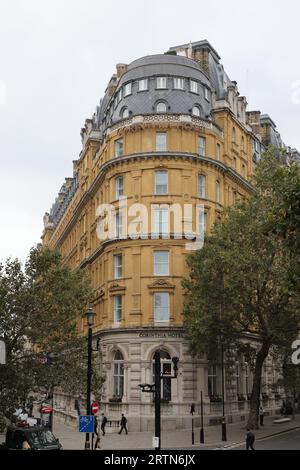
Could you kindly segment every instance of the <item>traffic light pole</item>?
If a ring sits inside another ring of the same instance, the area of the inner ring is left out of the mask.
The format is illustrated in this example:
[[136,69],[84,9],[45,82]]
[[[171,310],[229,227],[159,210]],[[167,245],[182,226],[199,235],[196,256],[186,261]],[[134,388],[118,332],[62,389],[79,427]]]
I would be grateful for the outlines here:
[[164,378],[171,379],[176,379],[178,376],[178,364],[179,360],[177,357],[173,357],[172,359],[174,370],[174,375],[169,374],[163,375],[161,372],[161,358],[160,351],[156,351],[154,357],[154,366],[155,384],[140,384],[139,386],[142,390],[143,393],[150,393],[153,395],[155,403],[155,437],[157,441],[156,450],[161,450],[161,382]]

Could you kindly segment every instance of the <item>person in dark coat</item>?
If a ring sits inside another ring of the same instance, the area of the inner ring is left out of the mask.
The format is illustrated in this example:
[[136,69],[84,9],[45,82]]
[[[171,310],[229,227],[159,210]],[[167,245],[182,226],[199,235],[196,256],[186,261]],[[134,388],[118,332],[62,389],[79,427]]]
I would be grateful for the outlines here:
[[102,434],[104,437],[105,433],[105,427],[108,421],[108,420],[104,413],[102,413],[101,416],[101,428]]
[[254,446],[255,439],[255,435],[252,433],[250,429],[247,429],[246,440],[246,450],[252,449],[250,450],[255,450],[253,446]]
[[94,416],[94,432],[98,437],[98,420],[97,416]]
[[123,430],[124,429],[126,433],[126,435],[128,434],[127,425],[127,419],[124,415],[123,413],[121,416],[121,420],[120,422],[121,428],[119,432],[119,434],[121,434]]
[[260,425],[260,426],[264,426],[264,418],[265,414],[264,410],[262,406],[260,406],[259,409]]

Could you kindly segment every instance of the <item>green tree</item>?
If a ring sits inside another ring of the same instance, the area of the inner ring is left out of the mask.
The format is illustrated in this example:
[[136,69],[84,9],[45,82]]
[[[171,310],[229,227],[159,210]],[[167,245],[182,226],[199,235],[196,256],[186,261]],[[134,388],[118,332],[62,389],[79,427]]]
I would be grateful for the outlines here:
[[[7,364],[0,366],[1,383],[0,388],[0,415],[4,415],[8,410],[25,401],[29,392],[41,390],[51,393],[54,387],[59,387],[68,393],[85,394],[87,354],[86,338],[78,334],[77,321],[91,299],[91,289],[83,271],[79,269],[71,270],[63,264],[59,253],[48,249],[32,249],[24,268],[19,260],[8,260],[0,268],[0,337],[6,342]],[[95,366],[93,379],[95,393],[101,390],[102,380]]]
[[[270,149],[259,164],[255,178],[256,191],[248,201],[238,204],[227,212],[222,223],[215,224],[212,232],[206,239],[203,249],[188,255],[189,278],[182,283],[185,290],[185,321],[191,349],[194,353],[207,353],[209,359],[214,360],[219,353],[221,342],[227,350],[248,348],[254,355],[253,371],[254,375],[249,417],[247,426],[252,429],[258,428],[258,411],[260,399],[262,370],[264,362],[273,347],[290,347],[297,334],[300,316],[299,301],[299,253],[295,248],[299,242],[299,234],[292,227],[296,219],[291,206],[285,201],[299,188],[300,170],[298,165],[287,165],[283,162],[285,155]],[[291,224],[287,223],[287,211]],[[255,338],[258,345],[253,348]],[[294,237],[292,245],[290,233]]]

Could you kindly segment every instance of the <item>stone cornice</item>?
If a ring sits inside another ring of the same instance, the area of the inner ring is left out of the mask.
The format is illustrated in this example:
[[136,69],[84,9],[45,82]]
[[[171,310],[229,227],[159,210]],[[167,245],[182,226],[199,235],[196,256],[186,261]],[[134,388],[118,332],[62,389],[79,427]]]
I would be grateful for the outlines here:
[[140,162],[150,160],[158,159],[162,161],[165,159],[184,160],[188,161],[201,162],[214,167],[223,174],[227,174],[234,181],[243,187],[248,192],[254,192],[254,187],[245,179],[231,168],[219,161],[212,158],[201,156],[196,154],[179,152],[147,152],[121,156],[108,161],[101,166],[98,174],[88,191],[84,195],[79,202],[74,212],[72,217],[66,226],[62,234],[56,242],[57,245],[60,245],[66,233],[74,224],[79,214],[82,209],[96,192],[100,183],[105,177],[105,175],[109,169],[124,163],[135,162],[135,161]]
[[168,126],[173,125],[182,126],[188,129],[197,130],[197,131],[205,129],[209,130],[217,134],[222,138],[224,137],[223,130],[215,123],[209,120],[202,119],[195,116],[191,116],[190,114],[146,114],[142,115],[134,116],[124,120],[120,120],[107,129],[107,138],[112,133],[116,131],[129,131],[132,126],[137,126],[140,128],[147,126],[157,125]]

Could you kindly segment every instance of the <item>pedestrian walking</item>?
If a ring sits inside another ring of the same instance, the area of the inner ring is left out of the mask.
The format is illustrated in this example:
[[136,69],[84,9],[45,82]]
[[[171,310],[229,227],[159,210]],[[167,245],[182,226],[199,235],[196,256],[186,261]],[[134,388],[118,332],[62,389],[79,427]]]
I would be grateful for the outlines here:
[[98,437],[99,433],[99,430],[98,425],[99,425],[97,416],[95,416],[94,419],[94,432]]
[[120,422],[121,428],[118,434],[121,434],[123,430],[124,429],[126,433],[126,435],[128,434],[127,425],[127,419],[124,415],[123,413],[121,416],[121,420]]
[[102,436],[106,435],[105,434],[105,427],[108,421],[108,420],[104,413],[102,413],[101,416],[101,426]]
[[98,436],[96,440],[95,446],[94,450],[100,450],[102,449],[100,437]]
[[246,440],[246,450],[252,449],[250,450],[255,450],[253,446],[254,446],[255,439],[255,435],[252,433],[250,429],[247,429]]
[[260,425],[260,426],[264,426],[264,420],[265,412],[262,406],[260,406],[259,409]]

